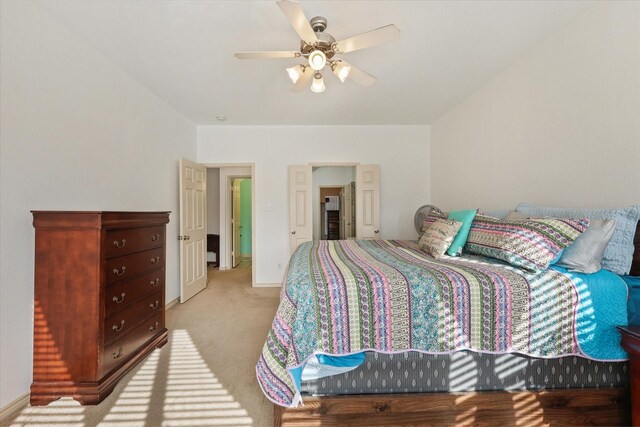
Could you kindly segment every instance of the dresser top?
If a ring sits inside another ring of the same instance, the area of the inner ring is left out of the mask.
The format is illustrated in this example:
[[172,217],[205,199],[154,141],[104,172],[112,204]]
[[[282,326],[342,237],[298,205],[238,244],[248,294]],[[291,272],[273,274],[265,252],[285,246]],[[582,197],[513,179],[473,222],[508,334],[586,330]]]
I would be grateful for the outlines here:
[[630,325],[628,326],[618,326],[618,329],[622,332],[636,339],[640,340],[640,325]]
[[131,211],[31,211],[33,218],[33,225],[35,229],[48,228],[122,228],[165,224],[169,222],[169,217],[170,211],[155,211],[151,212]]

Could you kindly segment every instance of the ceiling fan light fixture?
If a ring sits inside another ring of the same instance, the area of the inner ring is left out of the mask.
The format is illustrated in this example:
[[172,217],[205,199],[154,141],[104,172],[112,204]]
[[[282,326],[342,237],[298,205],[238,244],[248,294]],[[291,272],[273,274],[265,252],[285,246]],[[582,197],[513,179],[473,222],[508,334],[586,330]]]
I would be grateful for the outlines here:
[[320,50],[315,49],[309,54],[308,61],[310,66],[313,70],[318,71],[324,68],[326,64],[326,57],[325,53]]
[[340,81],[344,83],[346,80],[351,70],[351,66],[343,63],[340,59],[337,61],[333,62],[331,69],[334,74]]
[[320,93],[324,92],[325,88],[326,88],[324,83],[322,74],[320,72],[316,72],[314,75],[313,80],[311,87],[311,91],[315,93]]
[[287,68],[286,69],[286,70],[290,78],[294,84],[300,79],[304,73],[306,67],[301,64],[299,64],[293,67]]

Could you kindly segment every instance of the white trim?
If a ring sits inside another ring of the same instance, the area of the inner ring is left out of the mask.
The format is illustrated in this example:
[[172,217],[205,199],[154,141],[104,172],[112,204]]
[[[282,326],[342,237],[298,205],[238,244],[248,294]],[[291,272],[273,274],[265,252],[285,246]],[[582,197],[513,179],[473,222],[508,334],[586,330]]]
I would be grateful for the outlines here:
[[[256,200],[256,182],[255,163],[201,163],[208,168],[219,168],[220,173],[220,251],[219,270],[229,270],[230,257],[227,254],[228,241],[227,230],[227,221],[231,221],[226,217],[231,214],[228,211],[230,208],[228,181],[229,177],[249,177],[252,182],[252,252],[251,256],[252,262],[252,287],[257,287],[256,280],[256,254],[256,237],[257,233],[256,224],[256,213],[257,209]],[[232,169],[249,168],[249,174],[246,170],[240,173]]]
[[22,410],[29,405],[30,394],[31,393],[27,392],[13,401],[6,405],[0,409],[0,425],[4,425],[7,421],[13,418]]
[[174,306],[178,304],[179,300],[179,298],[175,298],[175,299],[169,302],[165,305],[165,311],[170,309],[174,307]]
[[255,288],[280,288],[282,284],[278,283],[254,283],[253,286]]
[[307,163],[313,167],[347,167],[351,166],[355,167],[360,165],[360,162],[309,162],[311,163]]

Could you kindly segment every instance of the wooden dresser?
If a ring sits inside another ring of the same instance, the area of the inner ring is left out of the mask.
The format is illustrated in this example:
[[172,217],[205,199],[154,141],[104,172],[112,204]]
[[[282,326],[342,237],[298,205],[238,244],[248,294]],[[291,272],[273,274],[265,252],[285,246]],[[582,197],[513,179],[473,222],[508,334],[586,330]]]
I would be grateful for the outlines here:
[[64,396],[70,396],[83,404],[97,404],[111,392],[121,377],[154,349],[166,344],[168,335],[165,326],[165,228],[169,220],[169,212],[84,212],[32,211],[35,232],[34,354],[33,373],[30,401],[32,405],[43,405]]
[[630,384],[631,404],[632,426],[636,427],[640,427],[640,325],[630,325],[628,326],[618,326],[622,338],[621,343],[622,347],[629,353],[630,372]]

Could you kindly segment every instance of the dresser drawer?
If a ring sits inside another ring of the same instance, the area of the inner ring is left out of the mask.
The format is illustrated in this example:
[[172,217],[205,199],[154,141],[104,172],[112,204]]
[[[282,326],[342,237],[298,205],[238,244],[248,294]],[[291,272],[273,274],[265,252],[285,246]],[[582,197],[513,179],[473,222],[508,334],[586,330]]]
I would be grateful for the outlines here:
[[108,343],[119,337],[123,336],[132,329],[136,327],[141,321],[145,320],[159,311],[162,311],[162,294],[159,292],[133,304],[126,309],[110,317],[105,320],[105,343]]
[[158,248],[150,250],[116,258],[107,261],[106,265],[107,285],[136,275],[137,274],[156,269],[164,266],[164,248]]
[[107,257],[111,258],[163,246],[164,240],[165,226],[157,227],[135,228],[128,229],[112,230],[107,231],[106,244],[107,247],[106,252]]
[[158,312],[153,317],[149,318],[119,339],[106,346],[103,355],[102,373],[105,374],[122,363],[140,347],[165,328],[162,322],[162,312]]
[[164,269],[160,268],[138,277],[117,282],[112,285],[107,287],[105,293],[105,317],[109,317],[115,313],[124,309],[137,300],[156,291],[163,289],[165,273]]

